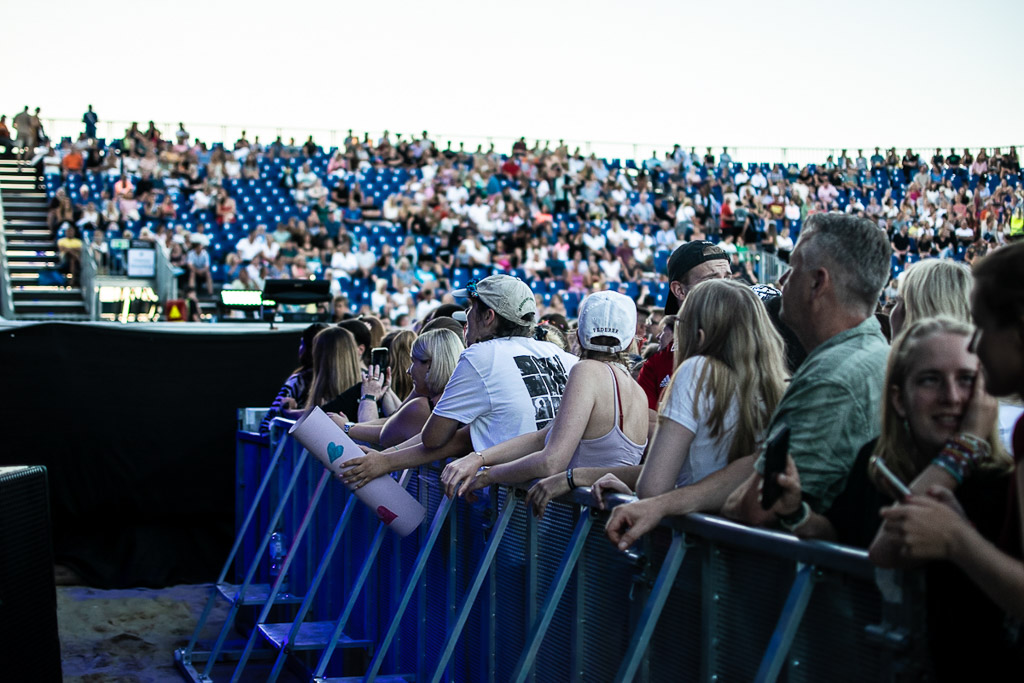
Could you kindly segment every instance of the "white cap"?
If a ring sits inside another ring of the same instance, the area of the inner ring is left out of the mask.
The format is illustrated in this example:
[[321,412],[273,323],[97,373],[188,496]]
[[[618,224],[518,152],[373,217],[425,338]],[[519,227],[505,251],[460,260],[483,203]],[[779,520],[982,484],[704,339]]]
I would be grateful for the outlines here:
[[[628,297],[620,293],[608,290],[595,293],[585,298],[581,305],[578,318],[578,336],[583,349],[612,353],[621,352],[629,347],[635,337],[637,316],[635,303]],[[610,346],[592,343],[591,339],[597,337],[611,337],[618,340],[619,344]]]

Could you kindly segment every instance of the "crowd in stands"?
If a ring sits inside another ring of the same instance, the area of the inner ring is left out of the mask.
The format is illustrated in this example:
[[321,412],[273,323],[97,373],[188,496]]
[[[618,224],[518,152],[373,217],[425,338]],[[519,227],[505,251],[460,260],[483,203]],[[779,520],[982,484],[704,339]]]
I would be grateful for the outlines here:
[[193,138],[182,123],[174,132],[133,124],[119,141],[96,138],[97,115],[90,107],[84,116],[85,130],[77,140],[47,141],[40,128],[34,162],[43,171],[52,201],[49,219],[52,230],[75,222],[101,253],[108,238],[127,235],[158,242],[182,274],[182,284],[212,292],[216,286],[257,290],[270,278],[326,279],[352,312],[369,313],[406,324],[442,302],[444,294],[481,275],[505,271],[529,282],[542,309],[573,315],[587,292],[614,288],[653,307],[668,302],[663,260],[680,243],[709,239],[730,253],[731,276],[750,284],[758,282],[758,258],[767,253],[786,259],[808,216],[831,210],[865,217],[885,229],[893,245],[893,277],[920,258],[937,257],[969,262],[1024,230],[1024,203],[1017,149],[936,152],[930,159],[909,150],[848,154],[806,166],[733,162],[727,148],[702,155],[677,145],[644,161],[601,159],[564,146],[520,140],[508,151],[435,145],[426,131],[418,135],[348,136],[340,147],[325,150],[312,139],[264,142],[243,133],[234,143],[208,145]]

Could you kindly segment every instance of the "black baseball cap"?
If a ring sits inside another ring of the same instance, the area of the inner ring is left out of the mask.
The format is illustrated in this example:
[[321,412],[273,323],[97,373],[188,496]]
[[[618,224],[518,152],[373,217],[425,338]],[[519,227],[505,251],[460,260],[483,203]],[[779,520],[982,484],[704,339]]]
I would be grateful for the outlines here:
[[[670,257],[667,264],[667,273],[669,280],[682,282],[689,271],[696,266],[709,261],[721,259],[728,261],[730,256],[718,246],[709,241],[704,240],[690,242],[682,245],[675,250]],[[677,299],[670,291],[666,301],[665,310],[665,315],[673,315],[678,313],[679,307]]]

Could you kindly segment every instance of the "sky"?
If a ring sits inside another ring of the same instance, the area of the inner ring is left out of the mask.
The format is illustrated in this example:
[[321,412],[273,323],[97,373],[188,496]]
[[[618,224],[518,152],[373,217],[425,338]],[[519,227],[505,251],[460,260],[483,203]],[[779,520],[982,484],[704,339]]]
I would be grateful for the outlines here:
[[20,3],[4,0],[3,14],[7,27],[37,26],[44,15],[46,31],[5,30],[0,45],[0,64],[5,64],[0,109],[10,117],[25,105],[40,106],[50,134],[77,131],[86,104],[93,104],[101,120],[100,135],[122,134],[126,121],[182,123],[205,140],[236,139],[242,129],[268,137],[313,134],[319,143],[340,142],[346,131],[430,132],[432,140],[463,140],[472,146],[492,135],[502,148],[513,137],[560,139],[609,156],[648,156],[675,143],[696,147],[727,145],[756,155],[756,148],[999,146],[1024,143],[1024,67],[1018,57],[1024,2],[1013,0],[963,2],[903,0],[818,1],[718,0],[714,2],[581,0],[493,2],[386,0],[359,3],[304,0],[238,3],[184,0],[170,4],[113,0]]

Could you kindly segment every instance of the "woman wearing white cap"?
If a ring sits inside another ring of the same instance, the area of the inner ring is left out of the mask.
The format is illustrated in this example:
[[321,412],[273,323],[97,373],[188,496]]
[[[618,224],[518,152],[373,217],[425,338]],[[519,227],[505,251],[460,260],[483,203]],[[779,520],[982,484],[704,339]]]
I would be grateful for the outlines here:
[[626,354],[634,340],[636,325],[636,305],[630,298],[616,292],[604,291],[589,295],[581,305],[577,335],[582,348],[581,361],[573,366],[554,421],[544,429],[514,438],[480,452],[475,452],[448,465],[441,476],[448,495],[462,495],[494,483],[519,483],[564,472],[567,489],[574,487],[573,467],[638,467],[646,445],[649,421],[645,394],[629,373],[624,363]]

